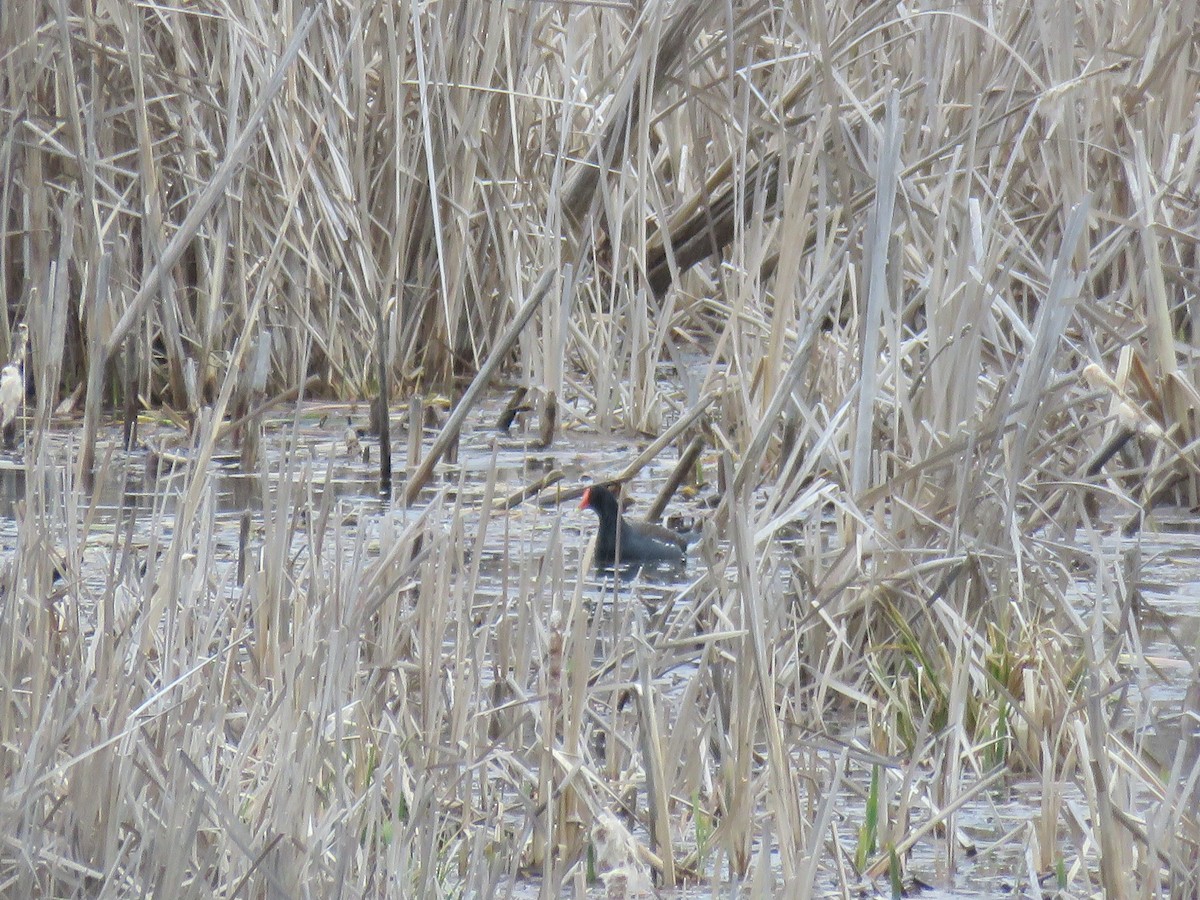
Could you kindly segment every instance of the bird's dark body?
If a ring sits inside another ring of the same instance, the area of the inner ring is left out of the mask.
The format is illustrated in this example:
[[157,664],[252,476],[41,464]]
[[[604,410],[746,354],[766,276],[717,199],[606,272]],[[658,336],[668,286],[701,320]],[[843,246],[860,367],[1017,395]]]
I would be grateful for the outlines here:
[[596,562],[603,565],[656,562],[680,563],[684,560],[686,543],[683,537],[663,527],[649,523],[629,523],[621,514],[618,500],[606,487],[593,485],[585,490],[580,507],[595,509],[599,518],[599,530],[596,542],[595,555]]

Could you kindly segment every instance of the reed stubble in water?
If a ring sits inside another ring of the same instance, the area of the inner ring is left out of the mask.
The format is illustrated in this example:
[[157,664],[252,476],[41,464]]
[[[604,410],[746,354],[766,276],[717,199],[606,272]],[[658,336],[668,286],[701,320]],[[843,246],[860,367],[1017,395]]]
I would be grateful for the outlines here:
[[[5,308],[29,310],[35,404],[11,591],[0,595],[3,787],[0,877],[13,894],[274,892],[285,896],[396,884],[411,893],[499,891],[543,849],[556,888],[580,878],[587,824],[628,807],[665,851],[637,854],[684,879],[746,873],[762,891],[857,890],[848,857],[872,874],[968,870],[962,821],[983,786],[1036,778],[1046,799],[985,839],[1025,892],[1049,872],[1065,893],[1191,893],[1193,759],[1146,766],[1141,737],[1157,728],[1148,711],[1164,667],[1144,665],[1144,614],[1132,615],[1135,578],[1079,496],[1097,493],[1118,512],[1195,504],[1194,441],[1196,363],[1187,347],[1194,238],[1196,66],[1168,64],[1191,47],[1179,6],[1159,3],[1123,20],[1105,6],[995,7],[986,21],[868,2],[849,18],[827,3],[788,18],[764,6],[726,23],[716,7],[687,2],[629,12],[602,6],[427,6],[319,7],[294,20],[234,7],[217,17],[147,5],[119,23],[102,9],[27,3],[4,6],[6,88],[33,86],[7,102],[3,259]],[[590,428],[662,435],[707,397],[719,396],[706,475],[724,486],[719,535],[698,553],[692,584],[659,608],[634,586],[596,614],[559,525],[506,542],[499,596],[481,590],[484,544],[542,511],[527,503],[497,519],[439,495],[438,466],[473,407],[427,453],[430,505],[385,518],[375,539],[330,510],[309,533],[296,511],[316,502],[303,459],[288,462],[294,488],[256,522],[243,584],[217,563],[220,527],[209,470],[237,367],[260,328],[290,336],[272,357],[267,397],[281,396],[314,374],[343,397],[374,381],[379,324],[365,299],[396,296],[396,397],[493,367],[538,385],[562,369],[556,448]],[[158,579],[115,564],[50,601],[45,550],[62,544],[77,561],[118,551],[48,435],[57,393],[87,378],[83,472],[104,458],[102,401],[135,388],[151,405],[175,392],[192,358],[215,405],[199,419],[197,464],[153,501],[147,545],[119,549],[155,561]],[[1163,430],[1143,473],[1110,461],[1090,482],[1080,478],[1115,413],[1076,377],[1086,357]],[[569,279],[574,309],[535,303],[518,337],[500,353],[504,331],[545,277],[543,301]],[[146,367],[133,387],[107,377],[128,340]],[[552,637],[563,654],[554,705],[547,690]],[[308,371],[298,334],[321,351]],[[178,86],[202,80],[207,100]],[[632,685],[647,699],[621,706]]]

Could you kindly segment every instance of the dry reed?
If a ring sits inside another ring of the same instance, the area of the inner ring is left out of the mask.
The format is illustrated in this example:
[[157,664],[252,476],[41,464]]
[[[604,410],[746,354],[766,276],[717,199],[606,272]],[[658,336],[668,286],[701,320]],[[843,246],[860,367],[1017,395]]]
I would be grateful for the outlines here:
[[[32,388],[18,529],[0,595],[0,893],[16,896],[435,896],[583,890],[592,849],[610,897],[698,879],[739,879],[746,895],[811,893],[968,868],[963,810],[1032,784],[1040,794],[986,840],[1017,890],[1191,897],[1199,881],[1193,689],[1175,747],[1161,760],[1149,747],[1162,671],[1145,657],[1153,614],[1118,528],[1197,501],[1196,198],[1200,196],[1195,15],[1188,4],[783,5],[657,0],[637,9],[605,4],[106,4],[0,3],[0,294],[7,318],[30,324]],[[485,390],[506,371],[556,410],[544,439],[563,449],[586,427],[657,436],[624,476],[694,428],[713,449],[699,463],[721,493],[685,588],[661,602],[640,581],[594,595],[555,515],[501,481],[495,456],[480,493],[443,461]],[[411,401],[406,511],[368,512],[315,487],[333,468],[300,446],[299,416],[272,428],[286,449],[250,468],[263,499],[237,575],[211,465],[235,397],[298,394],[370,398],[387,381],[399,402],[428,389],[453,395],[458,408],[426,448],[419,397]],[[104,439],[103,406],[129,400],[179,409],[194,426],[185,468],[160,479],[148,508],[124,499],[108,511],[83,486],[120,457]],[[64,393],[86,410],[76,467],[50,432]],[[1099,464],[1110,431],[1135,420],[1146,426]],[[1179,646],[1188,685],[1198,683],[1194,647]],[[501,545],[493,586],[480,561]]]

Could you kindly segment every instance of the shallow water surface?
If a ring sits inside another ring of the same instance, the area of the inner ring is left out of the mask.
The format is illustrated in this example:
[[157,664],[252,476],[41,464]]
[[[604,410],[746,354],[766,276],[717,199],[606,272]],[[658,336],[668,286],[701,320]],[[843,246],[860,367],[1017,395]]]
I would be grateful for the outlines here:
[[[209,464],[210,489],[205,498],[214,508],[208,578],[232,588],[239,565],[252,570],[270,531],[264,519],[291,521],[291,554],[308,553],[304,530],[309,518],[328,514],[339,523],[340,553],[378,556],[385,523],[403,525],[433,501],[445,527],[454,527],[465,564],[479,568],[472,603],[478,620],[528,587],[549,562],[568,579],[582,578],[583,597],[597,635],[594,665],[601,666],[622,635],[656,643],[662,653],[654,679],[667,703],[681,703],[698,670],[705,620],[698,618],[696,585],[703,566],[694,550],[686,566],[618,573],[582,569],[596,516],[559,496],[597,477],[616,475],[646,442],[564,429],[551,449],[536,448],[533,436],[498,436],[492,427],[505,398],[495,398],[470,417],[454,463],[447,464],[411,511],[378,493],[378,442],[365,436],[357,453],[345,445],[345,421],[357,415],[345,407],[311,404],[266,422],[259,464],[246,473],[233,453]],[[1200,538],[1190,517],[1164,515],[1160,532],[1129,539],[1114,538],[1114,553],[1140,547],[1140,592],[1155,616],[1144,624],[1145,659],[1128,662],[1146,714],[1128,725],[1146,745],[1158,744],[1165,760],[1178,740],[1178,709],[1195,678],[1191,657],[1200,639]],[[117,545],[136,548],[124,558],[127,578],[145,578],[171,539],[177,509],[194,473],[186,441],[175,441],[167,459],[157,450],[122,451],[118,427],[106,428],[96,458],[104,460],[90,502],[88,538],[78,576],[86,594],[103,592]],[[1040,814],[1039,786],[1010,778],[1000,787],[983,791],[955,815],[955,833],[933,832],[913,848],[905,870],[926,887],[921,897],[988,897],[1030,889],[1024,826]],[[871,783],[872,763],[850,754],[833,822],[844,847],[854,847],[864,814],[863,785]],[[849,715],[842,721],[826,721],[823,736],[791,735],[796,752],[834,764],[841,746],[860,747],[865,723]],[[0,470],[0,544],[9,555],[16,544],[18,510],[28,494],[25,468],[11,459]],[[634,515],[645,508],[674,463],[675,451],[668,449],[630,484]],[[491,495],[493,507],[554,469],[565,475],[558,485],[508,511],[481,515],[485,496]],[[707,515],[715,491],[710,486],[687,498],[675,497],[669,510],[689,523]],[[69,481],[72,434],[55,434],[48,451],[60,462],[51,477]],[[787,538],[771,541],[775,591],[788,590]],[[400,428],[393,440],[397,492],[403,485],[405,439]],[[509,883],[514,897],[536,896],[537,878],[520,877]],[[712,896],[714,884],[705,882],[661,896],[689,897]],[[145,442],[155,448],[174,437],[169,429],[148,427]],[[838,897],[838,884],[818,878],[818,888]],[[55,484],[41,485],[47,498],[61,497]],[[911,813],[918,821],[930,813],[917,804]],[[722,895],[739,894],[729,885],[715,890]],[[725,872],[706,872],[721,881]]]

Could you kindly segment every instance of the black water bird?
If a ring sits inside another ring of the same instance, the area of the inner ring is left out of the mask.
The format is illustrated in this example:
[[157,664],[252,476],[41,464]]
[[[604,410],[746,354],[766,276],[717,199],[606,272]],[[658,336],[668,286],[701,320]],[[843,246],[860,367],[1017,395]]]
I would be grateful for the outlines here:
[[600,565],[656,563],[683,563],[689,537],[656,524],[641,522],[629,522],[622,515],[617,497],[604,485],[591,485],[584,490],[579,509],[594,509],[599,517],[599,533],[596,541],[595,560]]

